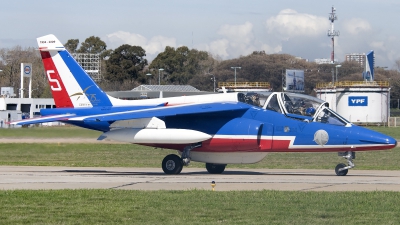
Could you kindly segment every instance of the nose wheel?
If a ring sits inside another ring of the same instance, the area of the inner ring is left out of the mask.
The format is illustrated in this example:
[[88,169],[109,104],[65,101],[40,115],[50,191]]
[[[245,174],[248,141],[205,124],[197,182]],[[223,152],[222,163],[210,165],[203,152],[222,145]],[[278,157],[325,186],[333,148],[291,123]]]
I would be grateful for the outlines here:
[[338,164],[335,169],[335,172],[337,176],[343,176],[347,175],[349,169],[351,169],[355,167],[355,164],[353,163],[353,159],[355,159],[355,152],[349,151],[347,152],[338,152],[338,156],[341,156],[347,160],[348,164],[347,166],[343,163]]
[[343,176],[347,175],[348,171],[348,169],[343,169],[347,166],[343,163],[341,163],[337,165],[335,169],[335,172],[337,176]]

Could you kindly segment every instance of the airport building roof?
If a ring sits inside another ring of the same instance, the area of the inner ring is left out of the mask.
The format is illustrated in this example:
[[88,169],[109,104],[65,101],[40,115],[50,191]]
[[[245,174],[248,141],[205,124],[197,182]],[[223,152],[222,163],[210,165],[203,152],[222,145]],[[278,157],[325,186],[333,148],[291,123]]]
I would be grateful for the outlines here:
[[122,91],[108,92],[106,93],[116,98],[125,99],[132,99],[153,98],[170,97],[185,96],[194,95],[211,94],[214,92],[207,92],[201,91],[189,85],[141,85],[129,91]]
[[189,85],[141,85],[137,87],[131,90],[134,91],[156,91],[175,92],[199,92],[201,91]]

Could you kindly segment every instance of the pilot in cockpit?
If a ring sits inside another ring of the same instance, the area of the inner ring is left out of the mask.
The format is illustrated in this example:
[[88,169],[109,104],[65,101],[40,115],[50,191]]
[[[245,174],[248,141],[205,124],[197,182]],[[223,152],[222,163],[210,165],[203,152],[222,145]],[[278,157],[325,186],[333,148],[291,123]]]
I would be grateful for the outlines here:
[[258,107],[262,107],[262,105],[260,105],[260,101],[259,97],[257,93],[248,93],[245,98],[245,102],[248,104],[253,105]]

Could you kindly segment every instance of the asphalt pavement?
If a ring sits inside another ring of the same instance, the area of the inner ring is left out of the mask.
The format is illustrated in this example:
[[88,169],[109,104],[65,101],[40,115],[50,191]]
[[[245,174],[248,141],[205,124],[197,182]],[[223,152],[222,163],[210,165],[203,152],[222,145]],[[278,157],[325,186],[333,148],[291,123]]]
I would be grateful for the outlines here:
[[73,167],[27,166],[0,166],[0,189],[6,190],[15,189],[27,189],[31,190],[48,189],[115,189],[138,190],[186,190],[193,189],[212,190],[211,181],[216,182],[215,191],[250,190],[320,191],[375,191],[379,190],[392,191],[400,191],[400,171],[368,170],[350,170],[347,176],[336,176],[334,170],[310,170],[300,169],[296,170],[278,169],[233,169],[227,168],[223,174],[209,174],[204,168],[184,168],[180,175],[165,175],[160,168],[125,168]]

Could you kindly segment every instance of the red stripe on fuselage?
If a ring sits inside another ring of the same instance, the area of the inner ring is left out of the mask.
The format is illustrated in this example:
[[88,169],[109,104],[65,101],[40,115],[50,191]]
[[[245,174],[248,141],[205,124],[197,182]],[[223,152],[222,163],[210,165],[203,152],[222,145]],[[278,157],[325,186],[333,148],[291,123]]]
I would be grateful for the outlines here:
[[[212,139],[202,142],[202,146],[198,148],[193,149],[193,151],[206,152],[218,152],[222,153],[237,152],[333,152],[356,151],[362,151],[385,150],[390,149],[394,147],[394,145],[366,146],[357,146],[353,149],[351,145],[345,146],[324,146],[326,147],[320,146],[316,149],[316,145],[310,145],[310,148],[305,148],[302,146],[300,146],[304,148],[296,148],[296,145],[289,148],[290,144],[290,140],[278,140],[264,139],[260,140],[259,144],[257,143],[257,139],[239,139],[217,138],[212,138]],[[181,151],[189,144],[140,144],[143,145],[161,148],[174,149]]]
[[[44,67],[46,72],[46,76],[48,76],[52,79],[59,81],[57,82],[53,81],[53,82],[49,80],[49,77],[47,77],[48,79],[49,84],[52,91],[52,94],[57,108],[72,108],[74,107],[69,96],[60,76],[58,71],[53,61],[49,52],[40,51]],[[47,71],[51,71],[52,69],[55,73],[50,73]],[[61,90],[55,90],[58,89],[61,88]]]

